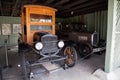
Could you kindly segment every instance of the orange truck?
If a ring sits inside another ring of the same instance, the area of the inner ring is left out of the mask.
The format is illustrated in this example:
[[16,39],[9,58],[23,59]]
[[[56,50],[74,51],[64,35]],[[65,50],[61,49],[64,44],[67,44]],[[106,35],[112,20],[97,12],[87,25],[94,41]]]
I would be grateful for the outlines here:
[[[31,63],[29,67],[35,66],[47,61],[54,63],[54,62],[59,61],[63,61],[64,68],[65,68],[65,64],[69,67],[70,67],[74,66],[77,60],[77,54],[75,48],[71,46],[66,46],[64,45],[64,41],[58,39],[57,35],[55,35],[55,13],[57,10],[53,8],[45,6],[35,5],[25,5],[22,11],[22,32],[21,36],[18,41],[19,47],[19,52],[21,59],[22,71],[24,75],[24,78],[27,79],[27,73],[28,73],[26,69],[27,68],[26,65],[27,65],[26,62],[25,53],[32,50],[35,53],[40,56],[39,59],[36,59],[38,60],[33,62],[35,63]],[[27,62],[29,62],[28,60]]]

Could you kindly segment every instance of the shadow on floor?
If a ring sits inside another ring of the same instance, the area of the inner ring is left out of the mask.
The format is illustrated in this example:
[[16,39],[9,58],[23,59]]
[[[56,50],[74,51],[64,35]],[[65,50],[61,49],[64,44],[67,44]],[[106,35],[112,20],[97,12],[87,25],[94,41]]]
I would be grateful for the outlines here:
[[[35,77],[30,79],[33,80],[99,80],[92,75],[92,74],[96,69],[100,68],[104,68],[104,54],[100,55],[94,55],[96,54],[92,55],[90,59],[83,60],[81,61],[80,57],[79,60],[78,60],[76,65],[73,67],[65,70],[61,68],[57,69],[58,70],[53,70],[53,71],[49,73],[45,72],[42,72],[33,76]],[[18,51],[16,50],[12,50],[14,51],[9,50],[8,52],[9,60],[9,64],[12,65],[12,68],[9,68],[3,69],[3,80],[22,80],[21,72],[21,68],[17,66],[19,65],[17,64],[20,64],[20,60],[18,55]],[[5,59],[4,48],[2,49],[0,49],[1,53],[2,51],[0,58],[1,62],[0,60],[0,65],[1,63],[3,67],[6,64]],[[37,69],[39,70],[35,70],[39,72],[40,69]],[[31,57],[33,57],[32,55]]]

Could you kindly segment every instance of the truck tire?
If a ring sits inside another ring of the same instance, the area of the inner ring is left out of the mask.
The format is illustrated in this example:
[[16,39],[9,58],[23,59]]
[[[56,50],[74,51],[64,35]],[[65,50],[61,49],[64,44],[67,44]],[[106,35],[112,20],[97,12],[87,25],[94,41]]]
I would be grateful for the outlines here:
[[66,58],[67,55],[67,59],[65,61],[65,65],[66,63],[68,67],[72,67],[76,64],[77,60],[77,54],[76,49],[72,46],[65,46],[63,50],[63,53]]

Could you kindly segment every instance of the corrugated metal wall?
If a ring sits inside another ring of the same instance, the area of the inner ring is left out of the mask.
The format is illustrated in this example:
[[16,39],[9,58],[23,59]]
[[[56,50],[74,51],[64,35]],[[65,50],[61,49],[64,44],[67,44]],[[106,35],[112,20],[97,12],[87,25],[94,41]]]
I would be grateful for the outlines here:
[[97,12],[84,15],[80,16],[82,15],[73,17],[62,19],[58,19],[55,21],[60,22],[69,23],[76,22],[80,23],[83,22],[82,20],[82,16],[84,16],[84,21],[84,22],[87,26],[88,31],[92,32],[96,31],[99,32],[100,36],[100,39],[106,40],[107,26],[107,10],[103,10],[105,11],[99,11]]
[[80,23],[82,21],[81,16],[74,16],[76,17],[72,17],[64,19],[64,22],[69,23],[76,22]]
[[106,40],[107,26],[107,11],[99,11],[94,13],[88,14],[86,14],[85,17],[85,22],[88,28],[88,31],[95,31],[99,32],[100,36],[100,39]]

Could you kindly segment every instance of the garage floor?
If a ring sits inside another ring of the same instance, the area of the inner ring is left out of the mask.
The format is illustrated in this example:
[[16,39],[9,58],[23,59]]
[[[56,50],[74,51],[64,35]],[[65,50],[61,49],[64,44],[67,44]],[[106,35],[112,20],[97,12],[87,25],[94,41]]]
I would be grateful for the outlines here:
[[[33,80],[100,80],[98,79],[93,75],[92,74],[96,69],[101,68],[103,69],[104,67],[104,56],[105,56],[104,54],[100,55],[97,55],[93,54],[90,59],[82,60],[82,62],[80,57],[77,63],[74,67],[64,70],[65,69],[59,68],[57,66],[57,70],[55,67],[55,70],[53,70],[48,73],[49,72],[44,72],[45,68],[44,71],[42,68],[37,70],[38,73],[33,75],[35,76],[34,77],[30,79]],[[13,66],[10,68],[4,68],[3,71],[3,80],[22,80],[21,72],[21,68],[17,66],[19,65],[17,64],[20,64],[19,57],[18,58],[17,48],[11,48],[8,52],[9,60],[9,64]],[[2,64],[2,66],[5,66],[5,55],[2,55],[5,53],[4,48],[0,48],[0,64]],[[55,66],[57,65],[48,63],[48,65]]]

